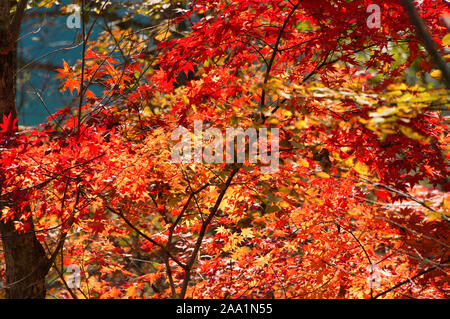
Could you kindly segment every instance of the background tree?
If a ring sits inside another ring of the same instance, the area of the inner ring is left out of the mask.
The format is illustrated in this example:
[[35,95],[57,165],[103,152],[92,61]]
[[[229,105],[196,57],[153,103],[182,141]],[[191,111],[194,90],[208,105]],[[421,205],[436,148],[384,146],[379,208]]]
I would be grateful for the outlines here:
[[[14,220],[0,221],[0,233],[3,244],[5,260],[8,266],[6,270],[7,298],[45,298],[45,277],[48,262],[41,244],[37,240],[33,232],[19,236],[15,231]],[[0,116],[8,119],[9,126],[17,120],[16,101],[16,80],[17,58],[17,41],[21,23],[27,3],[25,0],[17,1],[1,0],[0,6]],[[33,230],[33,222],[30,216],[27,220]],[[22,210],[29,211],[29,205],[23,205]],[[0,209],[4,207],[5,203],[0,202]]]

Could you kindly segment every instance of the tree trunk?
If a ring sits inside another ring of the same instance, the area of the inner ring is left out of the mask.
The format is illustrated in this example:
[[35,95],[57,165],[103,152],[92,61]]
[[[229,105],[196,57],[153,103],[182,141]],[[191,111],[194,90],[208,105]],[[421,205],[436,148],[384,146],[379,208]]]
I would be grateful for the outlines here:
[[23,234],[19,234],[14,231],[14,221],[9,221],[5,223],[0,223],[0,231],[2,238],[4,252],[4,256],[6,264],[6,297],[10,299],[26,299],[45,298],[46,294],[46,275],[48,271],[48,260],[42,246],[36,238],[35,233]]
[[[2,241],[6,266],[6,294],[7,298],[45,298],[46,290],[46,283],[45,279],[48,271],[48,261],[44,249],[37,239],[34,232],[26,234],[19,234],[14,231],[14,221],[10,220],[6,222],[0,222],[0,233]],[[16,96],[17,38],[19,23],[16,27],[11,23],[13,20],[10,13],[10,0],[0,0],[0,122],[4,115],[12,114],[13,119],[17,117],[16,106]],[[33,230],[33,224],[31,217],[28,221]],[[16,23],[20,22],[20,12],[18,18],[14,19]],[[26,1],[22,1],[22,5],[26,5]],[[0,205],[0,218],[1,216],[1,207]],[[16,9],[16,12],[21,11]],[[0,188],[0,195],[2,191]]]
[[[2,121],[3,114],[7,115],[11,113],[13,118],[17,118],[16,105],[16,80],[17,56],[16,58],[17,50],[17,46],[13,44],[11,48],[6,47],[0,48],[0,117],[1,115],[0,121]],[[9,35],[3,36],[0,29],[0,39],[3,38],[3,39],[8,38]],[[0,28],[5,27],[0,25]]]

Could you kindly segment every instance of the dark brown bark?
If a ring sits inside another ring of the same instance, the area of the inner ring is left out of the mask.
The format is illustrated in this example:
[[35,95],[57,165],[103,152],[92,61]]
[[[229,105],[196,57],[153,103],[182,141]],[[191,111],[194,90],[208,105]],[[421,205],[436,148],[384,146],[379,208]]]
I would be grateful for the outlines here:
[[[0,234],[2,241],[4,253],[4,260],[6,264],[6,297],[15,299],[36,298],[45,298],[46,290],[46,283],[45,279],[48,271],[49,262],[42,246],[37,239],[34,232],[26,234],[19,234],[14,231],[14,221],[10,220],[6,222],[0,222]],[[15,15],[11,16],[10,0],[0,0],[0,122],[4,115],[12,114],[13,119],[17,117],[16,106],[17,37],[19,32],[20,24],[24,9],[27,1],[21,0],[16,8]],[[31,218],[27,221],[33,230],[33,223]],[[0,218],[1,216],[1,207],[0,208]],[[0,195],[2,191],[0,188]]]
[[[1,115],[0,121],[2,120],[3,114],[7,115],[11,113],[13,118],[17,117],[15,97],[16,99],[16,75],[15,77],[17,63],[16,54],[17,52],[15,44],[6,54],[0,54],[0,117]],[[2,36],[0,31],[0,37]]]
[[11,29],[10,4],[9,0],[0,0],[0,122],[2,119],[2,115],[12,113],[15,118],[16,116],[15,96],[16,70],[16,42],[11,33]]
[[48,271],[48,266],[49,262],[42,246],[36,238],[35,233],[23,234],[19,234],[14,231],[14,221],[9,221],[5,223],[0,223],[0,232],[2,236],[2,240],[5,260],[6,264],[6,297],[9,299],[30,299],[45,298],[46,294],[46,275]]

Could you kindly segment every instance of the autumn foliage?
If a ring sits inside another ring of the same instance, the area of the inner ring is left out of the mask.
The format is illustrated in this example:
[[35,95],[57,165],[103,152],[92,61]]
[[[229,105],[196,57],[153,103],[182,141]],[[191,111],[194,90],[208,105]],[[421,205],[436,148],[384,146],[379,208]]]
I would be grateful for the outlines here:
[[[18,131],[13,119],[5,115],[0,133],[0,180],[1,220],[13,220],[18,235],[33,231],[49,257],[47,297],[56,298],[444,298],[448,297],[449,232],[448,160],[447,91],[438,81],[428,84],[421,80],[435,69],[400,1],[377,1],[382,11],[381,28],[368,28],[366,7],[374,1],[265,0],[261,1],[197,1],[155,32],[155,50],[149,54],[135,31],[116,29],[89,42],[82,59],[71,67],[63,60],[58,71],[63,90],[82,97],[74,109],[62,108],[39,127]],[[181,126],[191,130],[196,119],[224,131],[229,127],[279,128],[280,136],[278,173],[261,174],[261,163],[172,163],[172,131]],[[441,18],[449,7],[438,1],[424,0],[418,9],[442,56],[448,48],[447,28]],[[81,289],[69,289],[64,269],[73,263],[81,267]],[[406,70],[417,72],[417,82],[406,81]],[[192,23],[186,31],[175,32],[179,23]],[[94,82],[102,91],[92,89]]]

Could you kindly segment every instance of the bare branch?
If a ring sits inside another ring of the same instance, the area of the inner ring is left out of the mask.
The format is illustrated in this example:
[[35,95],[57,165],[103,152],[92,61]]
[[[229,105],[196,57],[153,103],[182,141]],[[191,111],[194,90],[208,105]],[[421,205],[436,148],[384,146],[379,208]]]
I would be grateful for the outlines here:
[[10,27],[10,31],[13,37],[13,39],[14,43],[17,39],[20,31],[20,27],[28,1],[29,0],[19,0],[21,1],[17,4],[16,11],[12,20]]
[[201,228],[192,254],[189,260],[186,265],[182,288],[180,293],[180,297],[182,300],[185,296],[190,279],[191,274],[191,270],[196,260],[197,256],[199,250],[206,232],[207,227],[208,227],[215,216],[228,188],[229,188],[234,177],[242,166],[242,164],[237,165],[230,174],[217,199],[213,208],[210,209],[210,213],[207,218],[203,223]]
[[388,293],[408,283],[411,283],[411,281],[419,277],[436,269],[442,266],[450,261],[450,259],[449,259],[438,265],[432,267],[420,272],[414,276],[405,280],[394,286],[374,296],[374,300],[375,299]]
[[411,21],[414,25],[416,29],[418,35],[423,45],[430,55],[433,61],[437,68],[441,70],[444,81],[447,88],[450,89],[450,72],[448,67],[446,63],[439,54],[436,48],[435,42],[433,41],[432,37],[425,27],[425,25],[417,12],[413,3],[411,0],[402,0],[402,4],[405,10],[408,14]]

